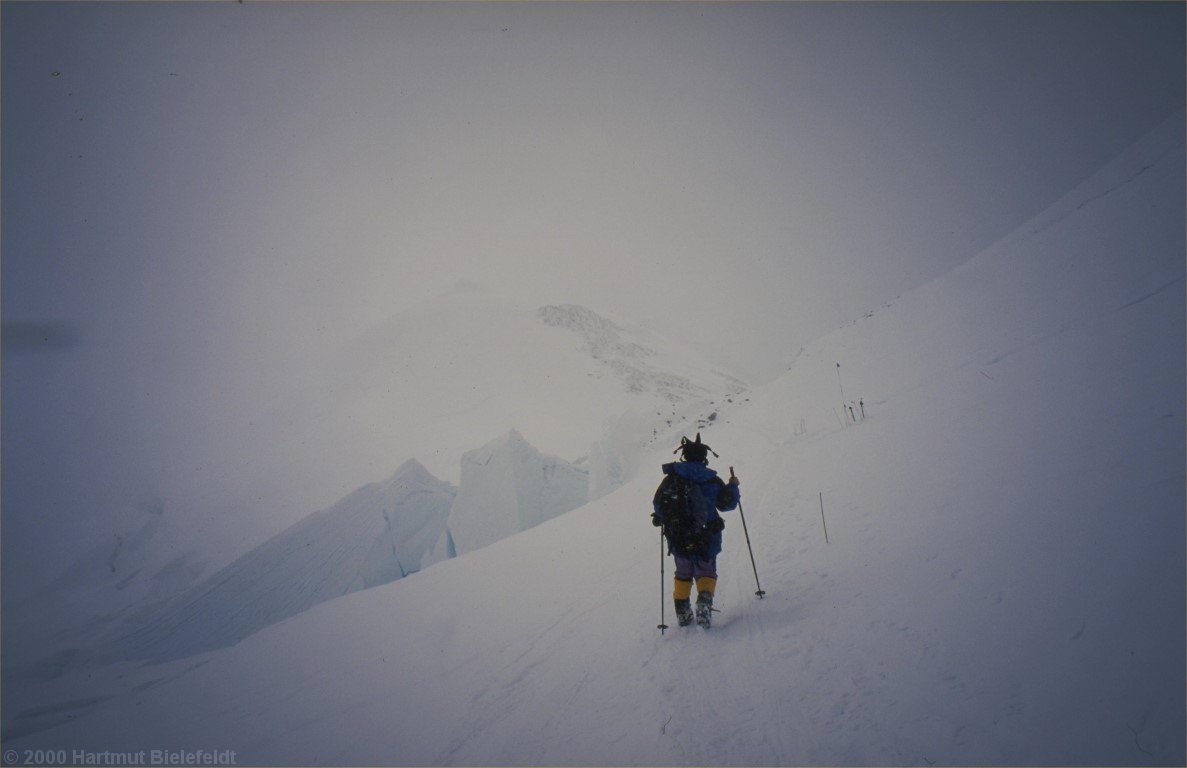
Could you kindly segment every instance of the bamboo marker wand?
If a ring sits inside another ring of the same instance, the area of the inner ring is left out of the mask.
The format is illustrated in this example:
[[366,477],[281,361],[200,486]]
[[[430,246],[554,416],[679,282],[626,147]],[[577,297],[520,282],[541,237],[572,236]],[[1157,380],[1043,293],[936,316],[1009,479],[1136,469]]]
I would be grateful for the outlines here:
[[827,544],[829,543],[829,539],[827,531],[827,524],[825,520],[824,510],[823,503],[823,495],[820,491],[820,506],[822,521],[826,543]]

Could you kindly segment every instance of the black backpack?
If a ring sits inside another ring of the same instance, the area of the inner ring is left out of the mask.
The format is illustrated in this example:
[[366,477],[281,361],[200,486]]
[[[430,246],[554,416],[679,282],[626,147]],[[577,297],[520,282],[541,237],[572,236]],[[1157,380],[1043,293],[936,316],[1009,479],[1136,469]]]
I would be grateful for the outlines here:
[[696,483],[673,472],[665,476],[657,489],[653,500],[662,518],[664,533],[668,541],[670,551],[673,555],[693,559],[705,558],[709,536],[706,527],[711,510],[703,492]]

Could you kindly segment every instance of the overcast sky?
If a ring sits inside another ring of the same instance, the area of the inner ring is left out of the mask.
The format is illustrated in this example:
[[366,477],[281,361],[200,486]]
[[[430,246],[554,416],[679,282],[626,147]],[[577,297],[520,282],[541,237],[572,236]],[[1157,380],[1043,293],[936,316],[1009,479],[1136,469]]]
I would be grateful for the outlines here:
[[807,4],[803,3],[18,3],[0,3],[2,78],[3,558],[6,575],[30,573],[57,553],[66,527],[91,525],[107,509],[169,492],[158,481],[176,450],[216,452],[236,439],[219,428],[262,410],[271,394],[357,334],[403,307],[470,279],[534,305],[568,301],[684,336],[750,381],[776,376],[799,345],[967,259],[1049,204],[1184,103],[1184,6],[1180,3]]

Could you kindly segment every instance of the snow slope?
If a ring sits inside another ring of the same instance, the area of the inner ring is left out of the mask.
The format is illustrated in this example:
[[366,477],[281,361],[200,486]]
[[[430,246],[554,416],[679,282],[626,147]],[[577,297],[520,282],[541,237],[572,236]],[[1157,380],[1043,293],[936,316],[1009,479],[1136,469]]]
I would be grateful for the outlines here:
[[94,643],[96,639],[119,632],[153,614],[195,584],[210,565],[187,541],[162,503],[148,502],[121,510],[109,538],[96,542],[86,554],[69,564],[44,588],[36,591],[16,605],[5,605],[6,620],[20,626],[20,631],[5,633],[3,648],[5,681],[12,679],[14,672],[35,678],[57,675],[77,655],[80,647]]
[[231,645],[260,630],[335,597],[394,581],[418,570],[443,529],[457,489],[437,479],[415,460],[409,460],[386,481],[362,487],[328,509],[313,513],[194,586],[164,607],[83,655],[89,662],[140,659],[165,661]]
[[[389,480],[361,487],[329,509],[313,513],[172,599],[148,599],[130,616],[104,617],[104,622],[92,621],[67,639],[73,641],[66,651],[43,652],[37,661],[7,671],[8,679],[58,677],[69,667],[91,670],[97,664],[140,659],[167,661],[234,644],[265,627],[302,612],[326,600],[400,579],[440,560],[477,549],[581,506],[588,500],[588,472],[561,459],[540,454],[515,430],[463,455],[460,489],[435,478],[415,459],[405,462]],[[155,516],[104,560],[116,578],[129,567],[125,562],[142,550],[157,524]]]
[[[738,402],[717,402],[710,422],[703,404],[685,404],[651,422],[657,440],[637,457],[638,478],[567,514],[394,583],[329,601],[225,649],[160,666],[111,666],[88,680],[56,680],[6,724],[5,747],[134,750],[160,745],[235,750],[241,764],[731,764],[1019,764],[1182,765],[1185,759],[1184,391],[1184,133],[1181,113],[1030,223],[960,268],[804,348],[785,376]],[[660,542],[647,517],[649,499],[675,437],[698,427],[722,457],[714,466],[736,465],[765,599],[760,601],[737,514],[728,512],[714,629],[655,630],[669,585],[660,582]],[[847,424],[841,418],[840,387],[867,415]]]

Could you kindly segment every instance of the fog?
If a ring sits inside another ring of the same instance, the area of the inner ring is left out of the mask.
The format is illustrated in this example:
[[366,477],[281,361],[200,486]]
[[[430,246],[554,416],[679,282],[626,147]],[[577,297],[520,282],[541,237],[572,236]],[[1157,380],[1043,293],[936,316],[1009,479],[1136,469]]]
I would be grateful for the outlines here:
[[349,341],[401,309],[469,281],[528,304],[573,302],[680,337],[750,382],[777,376],[803,343],[965,260],[1057,198],[1184,103],[1184,10],[1180,4],[256,3],[3,3],[2,81],[3,559],[6,598],[43,581],[128,507],[165,508],[259,535],[279,525],[242,507],[229,517],[225,467],[253,462],[241,449],[253,420]]

